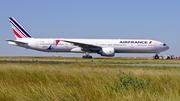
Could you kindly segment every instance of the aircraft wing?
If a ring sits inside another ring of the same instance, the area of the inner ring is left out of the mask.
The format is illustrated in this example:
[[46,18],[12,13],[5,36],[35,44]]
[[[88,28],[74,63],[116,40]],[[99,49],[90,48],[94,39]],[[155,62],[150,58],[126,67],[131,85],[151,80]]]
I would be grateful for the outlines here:
[[19,41],[13,40],[7,40],[5,41],[12,42],[18,44],[27,44],[27,43]]
[[70,43],[80,47],[84,49],[97,49],[98,47],[98,49],[102,47],[96,45],[83,43],[72,41],[66,40],[62,40],[62,41]]

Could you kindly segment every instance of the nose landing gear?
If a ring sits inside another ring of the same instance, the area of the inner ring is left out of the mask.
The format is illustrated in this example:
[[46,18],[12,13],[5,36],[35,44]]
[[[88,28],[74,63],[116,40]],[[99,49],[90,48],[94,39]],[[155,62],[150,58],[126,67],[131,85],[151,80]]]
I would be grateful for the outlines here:
[[159,59],[159,57],[157,53],[154,57],[154,59]]

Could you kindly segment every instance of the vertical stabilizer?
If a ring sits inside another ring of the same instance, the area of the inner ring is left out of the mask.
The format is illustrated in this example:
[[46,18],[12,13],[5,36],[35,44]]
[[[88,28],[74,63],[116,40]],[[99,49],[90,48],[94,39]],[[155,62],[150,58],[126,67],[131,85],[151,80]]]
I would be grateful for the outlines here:
[[17,39],[28,38],[32,38],[32,36],[19,24],[13,17],[9,17],[9,20],[12,27],[12,29],[16,38]]

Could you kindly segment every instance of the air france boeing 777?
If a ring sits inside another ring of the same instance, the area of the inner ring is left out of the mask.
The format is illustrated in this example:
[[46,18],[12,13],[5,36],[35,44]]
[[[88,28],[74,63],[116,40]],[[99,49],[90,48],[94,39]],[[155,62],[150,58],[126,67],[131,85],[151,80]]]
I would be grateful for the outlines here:
[[9,20],[12,27],[12,29],[16,38],[16,40],[7,40],[9,44],[12,44],[17,46],[26,48],[27,49],[31,49],[46,52],[69,52],[80,53],[84,53],[86,54],[82,57],[85,58],[91,58],[93,57],[88,54],[92,53],[96,53],[101,55],[102,56],[112,57],[116,54],[114,53],[153,53],[157,54],[154,56],[155,60],[159,58],[158,53],[168,50],[169,48],[165,43],[158,41],[154,40],[142,39],[75,39],[55,38],[33,38],[13,17],[9,17]]

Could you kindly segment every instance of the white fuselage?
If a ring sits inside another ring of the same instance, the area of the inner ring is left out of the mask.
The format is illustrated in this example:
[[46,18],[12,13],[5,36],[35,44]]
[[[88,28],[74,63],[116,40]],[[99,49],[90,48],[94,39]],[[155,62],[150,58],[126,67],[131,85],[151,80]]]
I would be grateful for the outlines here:
[[[14,34],[16,38],[16,40],[5,40],[10,44],[11,44],[29,49],[31,49],[46,52],[71,52],[82,53],[86,53],[86,55],[82,57],[85,58],[92,58],[92,56],[89,56],[88,53],[97,53],[101,55],[102,56],[108,56],[108,57],[116,55],[114,54],[117,53],[159,53],[169,49],[169,47],[165,44],[159,41],[142,39],[73,39],[53,38],[47,39],[43,38],[33,38],[13,17],[9,17],[9,20]],[[156,58],[160,58],[157,56],[156,54]]]
[[[83,43],[87,44],[92,45],[98,46],[103,48],[107,47],[111,47],[114,48],[114,52],[117,53],[159,53],[168,50],[169,48],[167,45],[159,41],[142,39],[68,39],[58,38],[40,39],[28,38],[30,39],[25,38],[27,39],[16,40],[19,41],[24,42],[28,44],[14,43],[9,43],[15,45],[29,49],[30,49],[47,52],[78,52],[82,53],[87,51],[83,51],[81,47],[78,46],[71,43],[65,42],[62,40],[66,40],[74,42]],[[97,48],[92,48],[90,53],[98,53],[99,49]],[[58,42],[55,41],[58,40]]]

